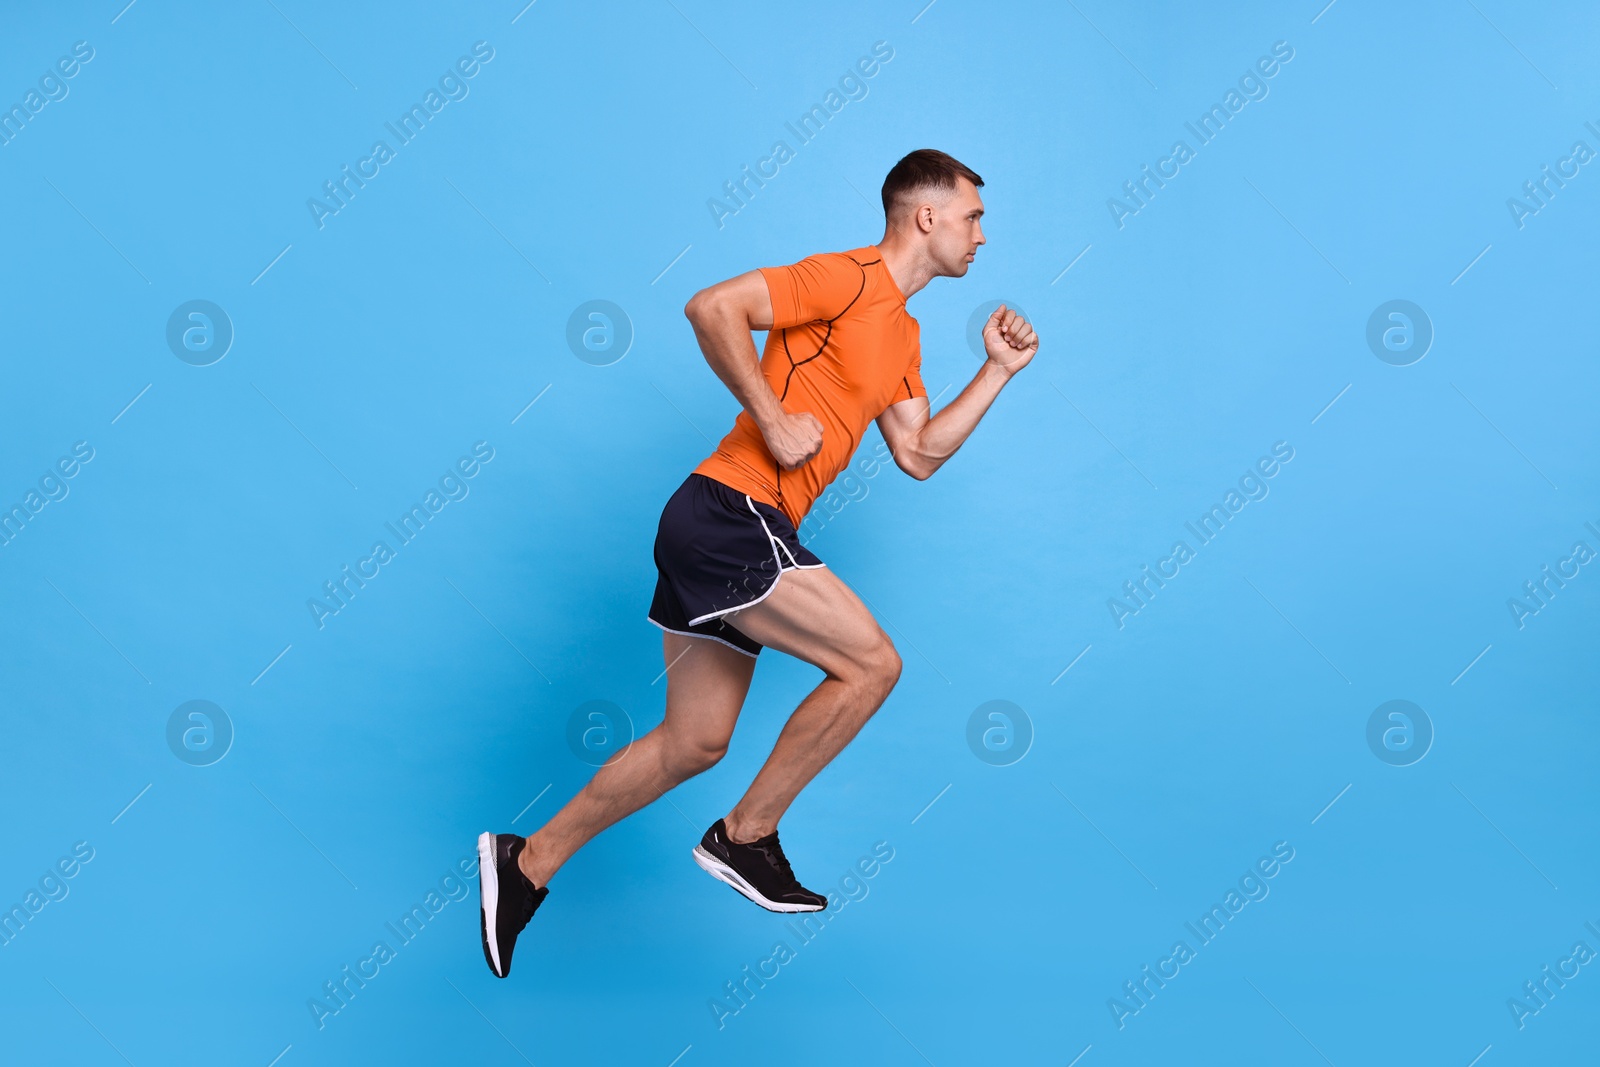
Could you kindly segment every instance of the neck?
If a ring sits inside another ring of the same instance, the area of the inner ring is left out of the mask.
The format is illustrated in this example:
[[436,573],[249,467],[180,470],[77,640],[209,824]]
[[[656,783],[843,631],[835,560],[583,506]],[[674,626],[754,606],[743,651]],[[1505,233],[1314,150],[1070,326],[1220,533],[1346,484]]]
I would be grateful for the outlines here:
[[914,244],[901,238],[891,227],[886,232],[878,247],[885,265],[903,296],[908,300],[939,274],[934,266],[921,249]]

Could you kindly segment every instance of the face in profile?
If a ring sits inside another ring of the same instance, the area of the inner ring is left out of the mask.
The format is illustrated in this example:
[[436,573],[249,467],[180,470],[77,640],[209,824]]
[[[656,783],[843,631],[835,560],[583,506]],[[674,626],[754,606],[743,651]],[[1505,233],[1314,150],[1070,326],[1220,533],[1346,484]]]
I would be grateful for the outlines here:
[[964,178],[957,178],[957,187],[943,202],[931,205],[933,226],[929,239],[929,253],[942,276],[963,277],[974,259],[978,247],[985,243],[980,221],[985,209],[975,184]]

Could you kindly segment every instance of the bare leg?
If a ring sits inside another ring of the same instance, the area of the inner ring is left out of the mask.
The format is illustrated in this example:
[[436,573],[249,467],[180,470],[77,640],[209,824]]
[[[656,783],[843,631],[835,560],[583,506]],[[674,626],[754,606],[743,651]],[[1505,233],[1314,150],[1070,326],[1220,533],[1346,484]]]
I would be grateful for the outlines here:
[[661,797],[666,791],[714,765],[724,754],[752,679],[755,659],[715,641],[664,632],[664,660],[668,664],[666,710],[663,723],[603,765],[585,787],[539,830],[529,837],[518,862],[523,874],[537,886],[543,886],[576,851],[605,828]]
[[764,645],[792,655],[824,670],[826,677],[790,717],[762,770],[725,820],[730,839],[744,844],[771,833],[799,792],[844,748],[882,704],[899,678],[902,662],[891,641],[850,588],[827,568],[785,570],[776,588],[760,603],[725,617],[729,623]]

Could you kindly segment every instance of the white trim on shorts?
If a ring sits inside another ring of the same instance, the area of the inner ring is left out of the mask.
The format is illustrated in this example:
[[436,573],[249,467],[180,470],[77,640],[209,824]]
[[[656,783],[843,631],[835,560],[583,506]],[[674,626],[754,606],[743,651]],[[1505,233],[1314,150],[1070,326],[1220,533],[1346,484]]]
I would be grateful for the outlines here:
[[773,541],[776,546],[782,549],[785,554],[789,556],[792,565],[788,567],[781,567],[779,571],[790,569],[815,569],[826,567],[825,563],[821,562],[809,565],[800,564],[785,542],[773,536]]
[[[814,569],[827,565],[823,563],[812,565],[800,565],[784,543],[771,532],[760,512],[755,509],[753,502],[748,494],[744,494],[747,505],[753,514],[757,517],[768,537],[773,550],[773,558],[778,567],[778,572],[770,586],[759,596],[749,602],[722,609],[690,620],[689,625],[697,625],[729,613],[745,609],[761,602],[776,589],[784,571],[791,569]],[[782,559],[778,554],[779,547],[790,558],[791,566],[785,567]]]
[[646,620],[666,632],[688,637],[709,639],[717,642],[753,659],[758,657],[758,653],[749,651],[726,640],[712,635],[674,629],[667,627],[647,615]]

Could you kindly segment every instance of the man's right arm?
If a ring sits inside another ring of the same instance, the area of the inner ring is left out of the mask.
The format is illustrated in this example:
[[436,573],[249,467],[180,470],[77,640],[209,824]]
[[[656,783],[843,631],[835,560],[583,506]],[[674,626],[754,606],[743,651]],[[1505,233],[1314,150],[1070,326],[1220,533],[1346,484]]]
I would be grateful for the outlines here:
[[787,470],[800,466],[820,452],[822,437],[821,425],[811,413],[786,413],[762,373],[751,332],[771,329],[774,316],[767,282],[756,269],[696,292],[684,309],[708,364],[753,419],[775,459]]

